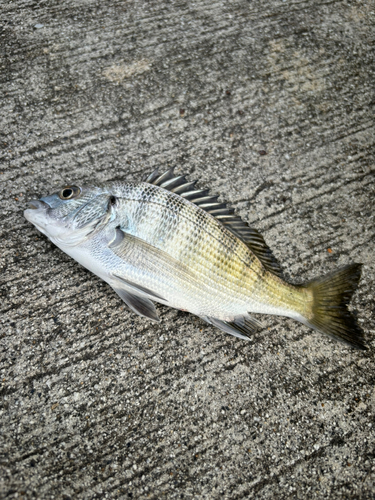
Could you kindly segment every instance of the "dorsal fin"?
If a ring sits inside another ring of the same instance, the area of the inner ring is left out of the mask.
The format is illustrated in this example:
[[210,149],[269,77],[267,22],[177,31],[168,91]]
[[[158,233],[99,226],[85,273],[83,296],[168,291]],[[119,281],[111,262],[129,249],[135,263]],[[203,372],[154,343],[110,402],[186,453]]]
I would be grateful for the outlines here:
[[156,185],[175,193],[195,204],[213,216],[233,234],[245,243],[249,248],[258,258],[266,269],[275,275],[281,276],[282,272],[279,264],[275,258],[261,235],[257,230],[252,228],[238,216],[234,214],[234,209],[223,202],[217,201],[220,195],[210,195],[208,189],[193,189],[197,181],[188,182],[184,176],[175,176],[172,168],[161,174],[157,169],[146,178],[144,182]]

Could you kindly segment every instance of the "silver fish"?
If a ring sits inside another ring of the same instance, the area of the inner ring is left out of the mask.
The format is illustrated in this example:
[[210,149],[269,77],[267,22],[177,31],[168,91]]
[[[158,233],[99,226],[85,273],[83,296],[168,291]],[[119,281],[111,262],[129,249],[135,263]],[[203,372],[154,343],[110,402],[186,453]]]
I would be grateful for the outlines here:
[[358,349],[365,349],[361,331],[347,307],[360,279],[361,264],[348,265],[326,276],[301,285],[292,284],[282,279],[280,267],[259,232],[235,215],[234,210],[204,189],[195,189],[195,182],[188,182],[184,176],[175,176],[172,169],[162,174],[156,170],[144,182],[136,183],[115,182],[93,187],[68,186],[53,194],[30,202],[24,216],[62,250],[109,284],[133,311],[152,320],[159,320],[153,301],[190,312],[227,333],[246,339],[261,325],[249,313],[260,313],[287,316]]

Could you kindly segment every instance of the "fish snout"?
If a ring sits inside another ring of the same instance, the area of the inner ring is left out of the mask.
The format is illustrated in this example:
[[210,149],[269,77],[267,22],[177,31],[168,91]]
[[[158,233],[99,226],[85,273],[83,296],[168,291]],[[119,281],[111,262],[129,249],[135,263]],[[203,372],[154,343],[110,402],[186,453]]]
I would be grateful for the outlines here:
[[27,208],[30,210],[46,209],[51,207],[45,202],[40,200],[32,200],[28,202],[27,203]]
[[24,212],[24,216],[27,220],[35,225],[40,231],[44,232],[41,228],[45,223],[48,217],[48,210],[50,209],[50,205],[43,201],[39,200],[32,200],[27,203],[27,208]]

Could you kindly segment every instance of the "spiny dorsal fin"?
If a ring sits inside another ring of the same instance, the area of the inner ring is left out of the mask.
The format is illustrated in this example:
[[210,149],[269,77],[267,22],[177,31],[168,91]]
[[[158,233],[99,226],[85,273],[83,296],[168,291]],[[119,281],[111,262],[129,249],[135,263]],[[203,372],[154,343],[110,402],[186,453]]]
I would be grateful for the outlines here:
[[188,200],[212,215],[223,225],[237,237],[243,241],[258,258],[266,269],[275,275],[280,276],[282,272],[279,264],[275,258],[261,235],[257,230],[252,228],[238,216],[234,214],[234,209],[223,202],[218,201],[219,195],[210,195],[208,189],[193,189],[197,181],[188,182],[184,176],[175,176],[172,168],[161,174],[157,169],[146,178],[144,182],[156,185],[175,193]]

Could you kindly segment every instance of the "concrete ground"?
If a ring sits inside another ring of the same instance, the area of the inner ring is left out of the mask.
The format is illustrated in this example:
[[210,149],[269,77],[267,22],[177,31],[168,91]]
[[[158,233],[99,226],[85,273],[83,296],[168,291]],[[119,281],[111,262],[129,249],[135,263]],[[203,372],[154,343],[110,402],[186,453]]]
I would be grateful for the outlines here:
[[[0,498],[49,499],[190,499],[375,498],[374,216],[375,180],[374,72],[375,8],[374,1],[276,0],[217,2],[114,0],[16,0],[1,3],[0,64],[0,190],[1,271],[0,362],[1,401],[0,412]],[[334,342],[292,320],[262,316],[264,328],[248,342],[226,335],[191,315],[159,306],[160,325],[130,313],[111,289],[56,248],[22,217],[26,201],[71,183],[83,184],[116,179],[140,180],[146,171],[171,166],[230,201],[244,219],[260,230],[282,264],[288,278],[298,283],[352,262],[364,262],[363,276],[352,304],[367,339],[368,350],[361,353]]]

